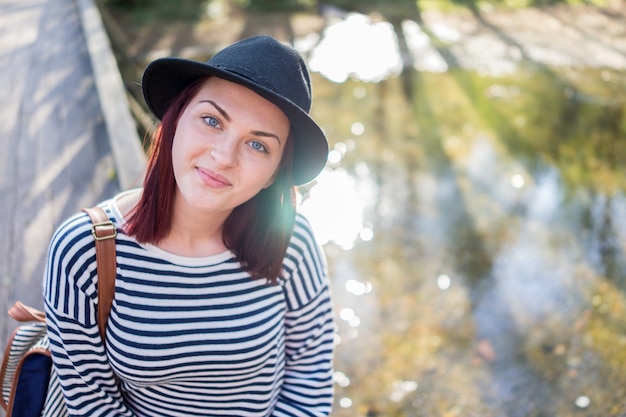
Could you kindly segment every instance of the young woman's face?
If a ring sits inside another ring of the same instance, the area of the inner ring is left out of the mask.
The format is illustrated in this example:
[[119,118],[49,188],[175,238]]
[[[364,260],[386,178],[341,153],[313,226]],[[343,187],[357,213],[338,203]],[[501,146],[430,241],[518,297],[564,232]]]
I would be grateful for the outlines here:
[[278,168],[289,133],[290,124],[285,114],[275,105],[244,86],[212,76],[204,83],[183,112],[178,122],[173,142],[172,155],[174,173],[177,184],[177,202],[188,205],[190,209],[227,216],[234,208],[255,196],[258,192],[272,183]]

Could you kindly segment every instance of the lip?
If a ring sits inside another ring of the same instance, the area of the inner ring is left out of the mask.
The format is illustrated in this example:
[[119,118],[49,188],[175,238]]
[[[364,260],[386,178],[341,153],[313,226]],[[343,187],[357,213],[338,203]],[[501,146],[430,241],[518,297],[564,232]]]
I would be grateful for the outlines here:
[[196,171],[199,177],[204,184],[212,188],[226,188],[232,185],[230,181],[226,177],[215,172],[209,169],[204,168],[196,167]]

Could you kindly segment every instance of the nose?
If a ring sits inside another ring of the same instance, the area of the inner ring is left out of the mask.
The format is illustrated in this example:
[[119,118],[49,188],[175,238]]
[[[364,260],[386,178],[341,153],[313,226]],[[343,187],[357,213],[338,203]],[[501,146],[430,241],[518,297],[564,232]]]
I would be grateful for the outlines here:
[[223,137],[218,140],[214,142],[210,150],[210,154],[216,164],[220,167],[231,167],[237,165],[237,141],[232,138],[227,137]]

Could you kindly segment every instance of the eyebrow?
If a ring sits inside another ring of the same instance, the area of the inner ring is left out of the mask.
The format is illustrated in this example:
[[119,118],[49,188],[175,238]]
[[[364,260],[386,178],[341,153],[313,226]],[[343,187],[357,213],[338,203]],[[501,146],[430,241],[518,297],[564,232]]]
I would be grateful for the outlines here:
[[274,138],[279,142],[277,143],[281,144],[280,138],[276,135],[272,133],[260,131],[252,131],[252,133],[256,136],[269,137]]
[[[211,104],[220,114],[225,119],[230,122],[231,118],[229,114],[220,106],[215,102],[211,100],[201,100],[201,102],[205,102]],[[268,137],[274,138],[281,144],[280,138],[275,134],[267,132],[261,131],[252,131],[251,133],[257,136]]]
[[201,100],[201,102],[205,102],[210,104],[214,107],[216,108],[216,109],[220,114],[223,117],[228,121],[231,121],[231,119],[227,112],[221,107],[218,104],[211,100]]

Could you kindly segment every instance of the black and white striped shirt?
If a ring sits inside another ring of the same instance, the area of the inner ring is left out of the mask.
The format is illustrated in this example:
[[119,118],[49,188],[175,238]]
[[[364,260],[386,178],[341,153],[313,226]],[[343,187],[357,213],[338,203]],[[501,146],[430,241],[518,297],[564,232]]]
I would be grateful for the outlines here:
[[83,416],[323,416],[330,414],[332,402],[332,368],[334,325],[324,257],[305,218],[298,214],[293,236],[284,261],[285,277],[275,286],[250,278],[230,251],[206,258],[190,258],[173,255],[151,245],[141,245],[121,231],[123,219],[111,199],[102,206],[120,230],[116,239],[117,255],[116,293],[108,323],[105,352],[97,327],[97,284],[95,250],[88,217],[81,213],[70,218],[57,230],[50,244],[44,284],[44,292],[53,360],[65,395],[70,415]]

